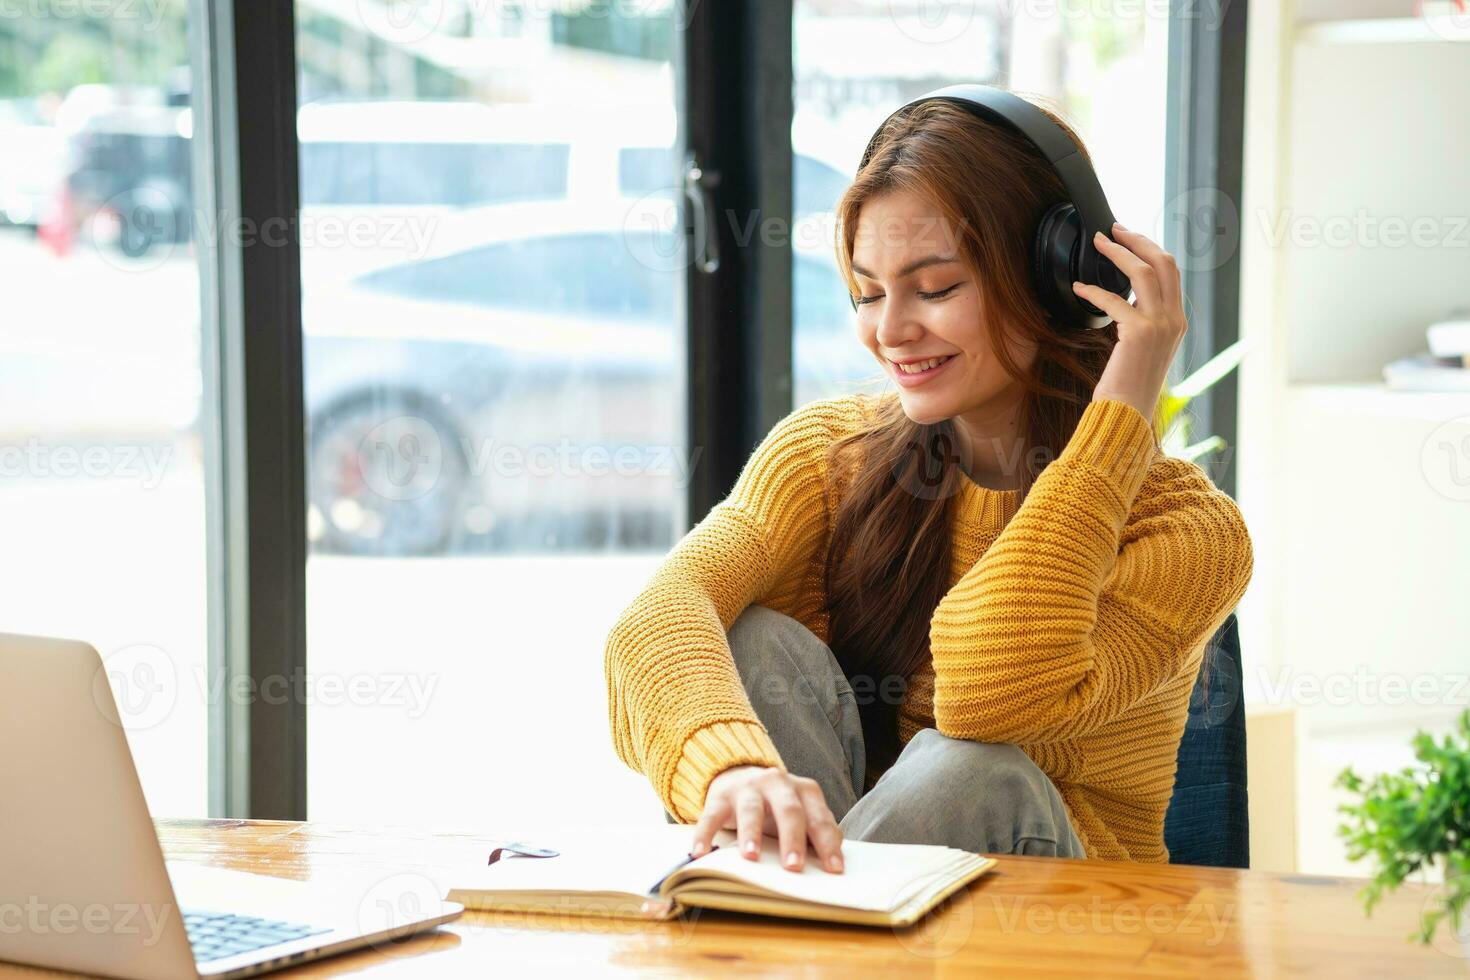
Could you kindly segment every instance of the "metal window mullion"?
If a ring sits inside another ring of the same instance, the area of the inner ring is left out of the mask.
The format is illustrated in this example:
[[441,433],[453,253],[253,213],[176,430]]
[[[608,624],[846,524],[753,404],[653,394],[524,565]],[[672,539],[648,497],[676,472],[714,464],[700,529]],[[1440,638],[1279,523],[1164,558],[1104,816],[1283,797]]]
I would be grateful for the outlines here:
[[[306,817],[306,704],[298,689],[305,670],[305,431],[302,386],[295,65],[293,0],[192,0],[195,134],[211,146],[195,152],[196,247],[200,258],[205,406],[201,421],[206,448],[209,597],[209,808],[214,816],[301,819]],[[263,689],[286,697],[261,697]]]
[[[792,407],[792,57],[792,0],[753,4],[712,4],[683,0],[677,7],[679,39],[676,49],[681,142],[679,159],[692,158],[708,177],[707,199],[712,202],[704,227],[717,238],[718,269],[706,272],[693,257],[708,252],[692,242],[686,279],[685,416],[686,451],[700,453],[686,492],[684,530],[691,526],[728,493],[747,458],[766,431]],[[691,199],[681,198],[685,227],[692,225]]]
[[[1194,368],[1239,339],[1240,237],[1243,163],[1246,0],[1227,0],[1206,17],[1196,6],[1172,6],[1170,16],[1167,96],[1164,248],[1181,258],[1182,285],[1189,302],[1190,331],[1178,355]],[[1229,446],[1226,455],[1212,462],[1211,474],[1219,488],[1234,494],[1239,372],[1233,372],[1190,406],[1198,424],[1193,435],[1197,440],[1207,434],[1220,435]],[[1205,222],[1223,221],[1218,230],[1206,227],[1203,238],[1194,238]],[[1202,254],[1202,243],[1209,242],[1213,250]]]

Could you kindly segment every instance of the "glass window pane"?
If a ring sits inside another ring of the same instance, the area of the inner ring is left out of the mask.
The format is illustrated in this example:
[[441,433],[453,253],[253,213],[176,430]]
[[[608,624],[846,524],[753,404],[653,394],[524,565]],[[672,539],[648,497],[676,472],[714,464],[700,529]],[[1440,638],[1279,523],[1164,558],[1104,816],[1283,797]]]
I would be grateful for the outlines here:
[[[640,261],[639,255],[674,246],[672,233],[660,234],[658,242],[633,242],[631,233],[611,229],[603,232],[560,235],[522,235],[510,241],[455,252],[446,256],[391,266],[365,274],[357,281],[363,288],[397,296],[442,303],[464,303],[503,311],[528,310],[603,319],[636,319],[666,325],[674,313],[670,276]],[[597,270],[595,275],[567,275],[572,269]]]
[[622,149],[619,154],[618,176],[620,193],[631,196],[641,196],[658,192],[668,193],[672,186],[675,174],[675,158],[670,148],[660,148],[634,147]]
[[[432,24],[377,18],[378,0],[363,0],[353,20],[313,3],[298,3],[305,378],[309,497],[308,625],[310,817],[325,820],[512,826],[581,819],[591,797],[602,819],[645,824],[662,812],[645,779],[619,763],[608,740],[603,647],[608,627],[675,541],[676,502],[687,482],[678,375],[684,262],[673,206],[673,9],[669,4],[442,6],[447,15]],[[399,4],[397,15],[430,8]]]
[[463,206],[556,197],[566,193],[570,147],[564,144],[487,145],[454,141],[419,143],[396,138],[386,131],[378,139],[332,141],[312,139],[303,130],[300,151],[302,205],[396,205]]
[[[812,228],[819,213],[825,217],[824,233],[810,236],[813,253],[831,254],[834,246],[831,211],[855,173],[868,139],[889,113],[909,100],[946,85],[969,81],[990,84],[1053,100],[1086,143],[1117,220],[1162,241],[1167,19],[1141,7],[1120,8],[1109,18],[1014,14],[1002,4],[902,5],[883,0],[853,0],[837,5],[818,0],[794,0],[794,128],[796,218]],[[878,391],[892,388],[873,358],[856,340],[846,286],[833,265],[830,275],[802,275],[798,264],[794,286],[794,336],[795,404],[856,391]],[[810,290],[833,291],[844,312],[846,335],[857,352],[837,361],[828,340],[827,302],[806,296]],[[805,160],[822,160],[826,167],[815,173]]]
[[200,293],[191,235],[191,154],[208,150],[191,141],[190,78],[184,3],[139,6],[137,16],[78,5],[61,17],[46,5],[17,5],[0,18],[0,268],[4,269],[6,307],[0,325],[0,583],[6,631],[76,637],[101,652],[150,806],[158,816],[202,816],[208,811],[207,748],[205,489],[201,436]]

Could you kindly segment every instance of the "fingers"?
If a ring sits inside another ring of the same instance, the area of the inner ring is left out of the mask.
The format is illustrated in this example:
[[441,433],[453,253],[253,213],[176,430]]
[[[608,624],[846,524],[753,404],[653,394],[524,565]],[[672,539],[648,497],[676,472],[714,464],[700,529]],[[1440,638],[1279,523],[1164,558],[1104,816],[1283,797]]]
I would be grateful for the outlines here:
[[1128,278],[1138,302],[1138,308],[1151,312],[1161,307],[1163,298],[1156,270],[1147,262],[1122,244],[1109,238],[1100,231],[1094,234],[1094,244],[1100,254],[1109,259]]
[[735,803],[738,845],[742,856],[752,860],[760,860],[765,810],[765,801],[759,789],[753,785],[747,785],[737,793]]
[[733,815],[733,809],[727,796],[718,795],[708,801],[694,827],[690,853],[695,857],[699,857],[710,850],[715,833],[727,825]]
[[797,790],[806,804],[807,824],[807,836],[811,840],[819,862],[824,869],[833,873],[840,873],[844,867],[841,850],[843,834],[828,806],[819,784],[814,780],[807,779],[799,782]]
[[1143,234],[1130,230],[1115,222],[1112,232],[1114,239],[1147,262],[1156,272],[1162,295],[1166,302],[1178,303],[1182,290],[1179,270],[1174,256]]
[[792,784],[803,777],[787,777],[773,782],[767,797],[775,821],[779,845],[778,853],[783,867],[793,871],[800,871],[804,867],[807,850],[807,820],[806,805]]
[[1090,302],[1114,321],[1123,321],[1133,313],[1135,308],[1131,303],[1114,293],[1099,286],[1075,281],[1073,287],[1075,293]]
[[708,852],[718,829],[733,826],[736,831],[736,846],[747,860],[760,861],[764,836],[772,833],[777,837],[779,861],[786,870],[800,873],[805,867],[810,842],[815,849],[819,865],[830,873],[842,873],[844,866],[842,853],[843,833],[833,817],[820,786],[814,779],[797,776],[774,768],[743,783],[729,786],[708,795],[705,808],[695,826],[690,853],[697,857]]

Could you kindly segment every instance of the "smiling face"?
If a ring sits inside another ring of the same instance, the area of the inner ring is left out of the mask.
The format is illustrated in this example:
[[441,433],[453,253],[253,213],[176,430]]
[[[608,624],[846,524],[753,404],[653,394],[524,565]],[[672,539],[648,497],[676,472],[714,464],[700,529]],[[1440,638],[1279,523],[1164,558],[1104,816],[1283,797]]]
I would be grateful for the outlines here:
[[[959,254],[959,240],[943,215],[924,198],[905,190],[891,190],[866,202],[860,211],[851,261],[860,291],[856,318],[860,339],[895,382],[905,414],[915,422],[930,423],[958,416],[968,416],[969,427],[994,425],[1015,403],[1021,390],[992,353],[989,331],[997,326],[986,322],[976,273]],[[1015,351],[1023,369],[1031,366],[1036,351],[1017,344]]]

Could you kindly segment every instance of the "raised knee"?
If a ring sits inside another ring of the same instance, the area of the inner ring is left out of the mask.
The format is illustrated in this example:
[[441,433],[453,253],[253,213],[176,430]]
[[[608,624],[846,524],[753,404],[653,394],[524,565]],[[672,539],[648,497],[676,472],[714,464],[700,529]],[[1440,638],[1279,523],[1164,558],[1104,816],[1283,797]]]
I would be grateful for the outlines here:
[[981,783],[991,792],[1020,789],[1031,785],[1038,770],[1034,762],[1016,744],[990,743],[950,737],[931,727],[919,730],[912,738],[926,740],[922,748],[929,757],[925,769],[936,786],[946,789],[963,799],[974,799],[973,788]]
[[765,606],[752,605],[738,616],[728,634],[730,646],[743,682],[754,700],[758,695],[766,704],[819,703],[830,713],[833,699],[851,693],[838,665],[827,646],[799,620]]
[[1025,753],[1015,745],[979,742],[948,737],[930,727],[915,733],[894,768],[884,779],[894,779],[882,805],[893,812],[888,817],[907,839],[933,841],[985,852],[1057,854],[1068,833],[1062,806],[1048,778]]
[[768,662],[775,640],[785,627],[781,620],[783,615],[768,607],[751,604],[736,619],[727,634],[728,643],[736,662],[744,668]]
[[728,633],[732,646],[739,640],[766,637],[787,627],[781,622],[791,618],[769,607],[758,604],[752,604],[739,614],[733,623]]
[[[798,661],[802,667],[817,663],[815,653],[821,646],[820,640],[799,620],[766,606],[754,604],[749,606],[736,618],[727,635],[730,646],[738,655],[758,655],[786,651],[789,659]],[[813,658],[809,664],[802,659]]]

